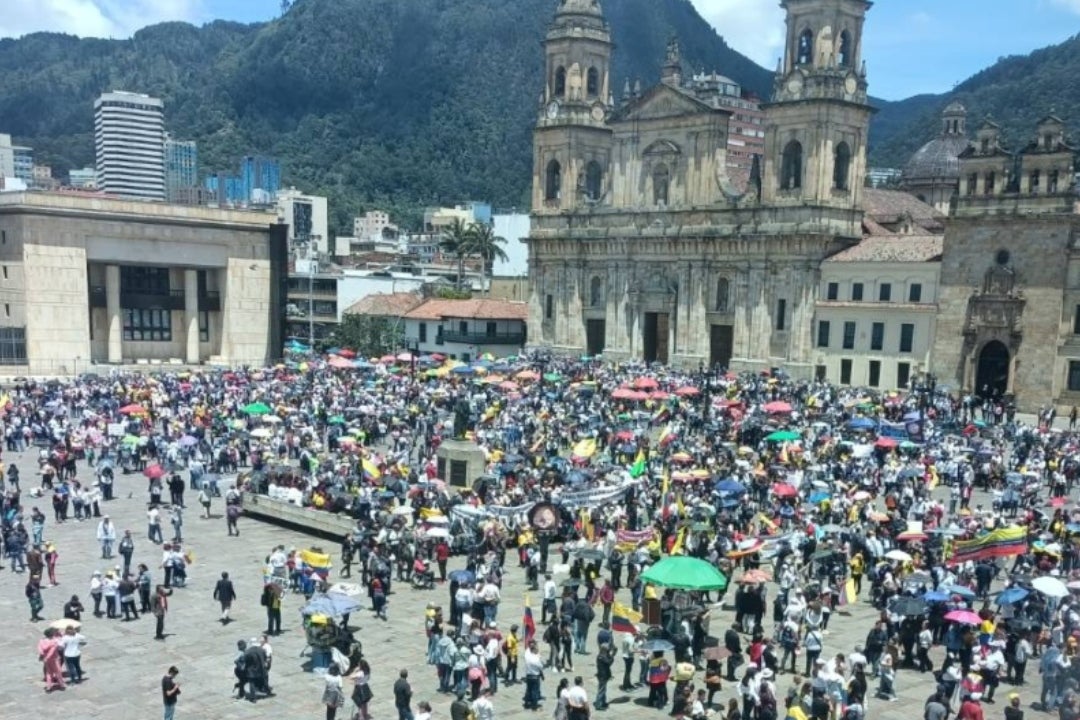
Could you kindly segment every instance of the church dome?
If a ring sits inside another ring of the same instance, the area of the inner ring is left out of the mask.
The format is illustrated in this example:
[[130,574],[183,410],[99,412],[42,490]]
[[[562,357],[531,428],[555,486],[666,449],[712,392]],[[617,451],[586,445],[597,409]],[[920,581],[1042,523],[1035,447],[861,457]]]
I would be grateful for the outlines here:
[[556,16],[571,15],[583,15],[596,17],[598,18],[602,17],[602,10],[600,6],[599,0],[560,0],[559,6],[556,12]]
[[924,145],[913,155],[902,170],[902,182],[909,184],[927,180],[959,180],[959,156],[968,146],[969,142],[966,135],[966,109],[957,101],[948,105],[943,112],[942,132],[937,137]]

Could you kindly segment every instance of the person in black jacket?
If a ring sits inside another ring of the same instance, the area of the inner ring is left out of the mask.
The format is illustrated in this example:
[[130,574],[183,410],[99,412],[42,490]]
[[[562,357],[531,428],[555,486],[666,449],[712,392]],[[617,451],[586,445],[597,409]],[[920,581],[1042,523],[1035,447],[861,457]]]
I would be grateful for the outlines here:
[[219,602],[221,607],[221,615],[220,619],[223,624],[227,624],[230,620],[229,615],[233,601],[236,599],[236,593],[232,582],[229,578],[228,572],[221,572],[221,578],[216,584],[213,593],[213,598]]
[[606,709],[608,705],[607,698],[607,686],[612,677],[612,665],[614,657],[614,647],[609,643],[600,646],[597,656],[597,679],[598,685],[593,705],[593,709],[600,710]]
[[724,638],[725,647],[728,652],[727,665],[727,679],[732,682],[736,681],[735,671],[737,666],[741,663],[742,652],[740,635],[738,634],[739,625],[737,621],[726,632]]

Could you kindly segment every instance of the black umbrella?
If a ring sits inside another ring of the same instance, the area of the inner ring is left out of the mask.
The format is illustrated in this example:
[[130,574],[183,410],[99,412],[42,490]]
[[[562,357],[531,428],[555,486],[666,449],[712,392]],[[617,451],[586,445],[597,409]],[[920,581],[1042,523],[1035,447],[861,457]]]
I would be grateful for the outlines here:
[[893,600],[891,604],[891,611],[896,614],[906,617],[913,617],[921,615],[927,611],[928,607],[926,602],[920,598],[907,596],[903,596]]
[[573,552],[578,557],[585,560],[602,560],[605,556],[602,550],[595,549],[580,549]]

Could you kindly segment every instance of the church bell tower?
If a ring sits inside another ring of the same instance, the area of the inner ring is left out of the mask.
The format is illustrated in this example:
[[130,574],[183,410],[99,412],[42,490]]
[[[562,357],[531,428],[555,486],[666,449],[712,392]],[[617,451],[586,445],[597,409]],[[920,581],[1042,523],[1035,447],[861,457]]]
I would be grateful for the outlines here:
[[533,212],[538,213],[555,213],[602,203],[607,193],[611,130],[605,124],[613,102],[610,84],[610,65],[613,43],[598,0],[560,0],[554,20],[543,42],[545,54],[545,87],[539,98],[537,123],[534,134]]
[[772,99],[766,106],[766,135],[762,200],[771,205],[815,205],[861,209],[869,121],[874,109],[868,104],[866,70],[861,54],[865,15],[873,4],[867,0],[782,0],[787,26],[785,53],[777,70]]

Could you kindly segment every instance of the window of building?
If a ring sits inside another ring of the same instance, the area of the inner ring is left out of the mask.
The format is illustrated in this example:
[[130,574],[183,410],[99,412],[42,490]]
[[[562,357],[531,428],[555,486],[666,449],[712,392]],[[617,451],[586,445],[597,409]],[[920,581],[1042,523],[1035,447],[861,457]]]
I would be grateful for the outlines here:
[[158,267],[120,266],[121,293],[127,293],[147,295],[161,295],[168,296],[170,292],[169,272],[167,268]]
[[10,308],[10,304],[6,303],[4,305],[4,309],[5,317],[6,317],[10,318],[11,314]]
[[798,141],[792,140],[785,147],[782,154],[781,171],[781,190],[793,190],[801,188],[802,172],[802,146]]
[[846,321],[844,324],[842,346],[843,349],[854,349],[856,333],[856,322],[852,321]]
[[985,154],[989,152],[989,139],[983,138],[980,142],[981,153]]
[[0,244],[6,244],[6,230],[0,230]]
[[806,29],[800,35],[798,39],[796,61],[798,65],[807,65],[812,62],[813,54],[813,44],[814,42],[812,30]]
[[840,362],[840,385],[851,385],[852,367],[852,360],[844,358]]
[[910,363],[904,362],[897,362],[897,388],[904,388],[908,386],[910,378],[910,370],[911,368]]
[[874,322],[872,325],[871,340],[871,350],[879,351],[883,349],[884,342],[885,326],[884,322]]
[[870,360],[868,366],[868,385],[875,388],[880,385],[881,363],[879,360]]
[[827,286],[827,300],[833,301],[838,300],[838,294],[839,284],[835,282],[830,282]]
[[547,165],[545,177],[545,199],[551,201],[559,199],[561,190],[561,167],[559,162],[553,159]]
[[851,157],[851,152],[847,142],[841,142],[836,147],[834,153],[834,169],[833,185],[834,189],[844,191],[849,189],[849,176]]
[[829,321],[823,320],[818,322],[817,343],[817,347],[822,348],[826,348],[829,346],[831,325]]
[[427,343],[427,326],[426,322],[420,322],[418,325],[418,341],[421,343]]
[[921,283],[912,283],[909,287],[908,301],[911,303],[921,303],[922,287]]
[[458,330],[460,334],[467,334],[469,330],[468,321],[458,321]]
[[590,282],[590,306],[595,308],[603,305],[604,301],[603,280],[598,276],[594,276]]
[[827,365],[815,365],[815,371],[814,376],[816,381],[821,382],[827,382]]
[[1054,170],[1049,173],[1048,186],[1047,192],[1053,194],[1058,192],[1059,172],[1056,170]]
[[556,70],[554,84],[554,94],[556,97],[561,98],[565,96],[566,86],[566,69],[560,66]]
[[882,283],[879,287],[879,302],[891,302],[891,283]]
[[163,309],[123,309],[123,337],[124,341],[145,342],[168,342],[172,340],[171,311]]
[[553,295],[549,294],[545,298],[545,319],[549,320],[553,319],[554,315],[554,300]]
[[445,342],[441,324],[436,329],[435,345],[442,346]]
[[209,311],[198,311],[199,335],[199,341],[202,343],[208,343],[210,340],[210,332]]
[[714,307],[716,312],[724,313],[728,311],[729,297],[729,281],[725,278],[718,278],[716,285],[716,294]]
[[863,283],[853,283],[851,290],[851,301],[863,301],[864,287]]
[[901,327],[899,352],[912,352],[914,340],[914,324],[908,323],[902,323]]
[[591,68],[587,71],[586,84],[586,90],[587,96],[591,98],[596,97],[599,93],[599,74],[596,68]]
[[988,172],[985,177],[984,192],[985,195],[990,195],[994,193],[996,180],[996,174],[993,172]]
[[27,364],[25,333],[25,328],[19,327],[0,328],[0,365],[6,365]]
[[775,327],[777,331],[784,331],[786,328],[786,299],[781,298],[777,300],[777,313],[775,323]]
[[1041,174],[1039,170],[1033,170],[1030,174],[1030,192],[1034,194],[1038,192],[1041,178]]
[[977,191],[977,174],[973,173],[968,175],[967,182],[967,186],[966,195],[975,195]]
[[843,30],[840,37],[838,56],[837,60],[840,67],[850,67],[852,60],[852,43],[850,34],[847,30]]
[[591,161],[586,165],[585,186],[586,199],[596,202],[600,200],[602,193],[603,175],[603,171],[600,164],[596,161]]
[[497,334],[497,323],[492,321],[488,321],[485,325],[485,333],[487,337],[495,337]]
[[669,201],[670,172],[666,165],[662,163],[654,168],[652,175],[654,204],[659,205],[667,205]]
[[1080,361],[1071,360],[1068,365],[1068,371],[1067,384],[1069,392],[1080,392]]

